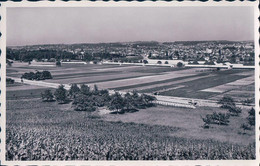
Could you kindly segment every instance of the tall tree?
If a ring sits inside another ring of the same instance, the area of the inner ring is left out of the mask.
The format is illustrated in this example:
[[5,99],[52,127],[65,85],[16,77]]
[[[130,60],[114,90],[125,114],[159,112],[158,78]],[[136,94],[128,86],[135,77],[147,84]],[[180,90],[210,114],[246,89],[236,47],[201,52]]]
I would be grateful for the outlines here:
[[61,103],[66,103],[68,100],[67,95],[67,91],[64,87],[64,85],[60,85],[56,91],[54,93],[55,99],[59,102],[57,103],[63,104]]
[[124,107],[125,105],[124,100],[120,93],[117,92],[111,96],[111,98],[110,105],[108,106],[110,110],[116,110],[117,112],[121,111]]
[[76,98],[75,97],[80,91],[80,89],[77,84],[72,84],[70,88],[68,94],[69,92],[69,96],[72,98]]
[[125,94],[124,98],[125,108],[128,110],[134,109],[135,108],[134,99],[133,101],[133,97],[129,92]]
[[99,90],[97,85],[95,83],[94,85],[93,92],[95,95],[99,94]]
[[93,97],[86,95],[80,94],[78,95],[74,98],[74,99],[72,103],[73,106],[75,111],[83,111],[92,112],[96,110],[96,107],[95,107],[93,102],[91,98]]
[[249,115],[247,118],[248,122],[250,126],[254,126],[255,124],[255,109],[253,108],[252,107],[248,113]]
[[90,95],[91,94],[89,86],[88,86],[84,84],[83,83],[80,87],[80,90],[82,94],[86,95]]
[[41,93],[42,100],[45,101],[49,102],[54,100],[54,97],[51,91],[51,90],[48,89],[43,92],[45,93]]

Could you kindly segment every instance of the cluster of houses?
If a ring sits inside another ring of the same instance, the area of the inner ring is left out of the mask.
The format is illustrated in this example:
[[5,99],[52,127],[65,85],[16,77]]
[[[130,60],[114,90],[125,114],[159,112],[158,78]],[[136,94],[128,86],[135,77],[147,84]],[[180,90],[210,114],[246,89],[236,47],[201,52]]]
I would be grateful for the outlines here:
[[[144,58],[137,63],[148,62],[145,64],[157,64],[175,66],[179,62],[180,62],[187,66],[202,65],[214,65],[219,66],[223,65],[231,67],[248,66],[254,66],[254,43],[249,41],[239,42],[200,41],[201,42],[174,42],[168,43],[148,42],[144,43],[140,42],[114,43],[85,44],[63,45],[48,45],[32,46],[28,46],[22,49],[37,50],[46,49],[57,50],[65,52],[69,52],[75,56],[74,60],[81,61],[85,61],[85,56],[90,55],[95,55],[95,53],[102,53],[117,54],[123,57],[129,57],[140,56]],[[54,62],[56,61],[55,57],[50,59],[42,59],[42,61]],[[62,59],[63,63],[69,62],[73,59]],[[97,63],[108,63],[102,59]],[[119,62],[118,60],[112,59],[108,62]]]

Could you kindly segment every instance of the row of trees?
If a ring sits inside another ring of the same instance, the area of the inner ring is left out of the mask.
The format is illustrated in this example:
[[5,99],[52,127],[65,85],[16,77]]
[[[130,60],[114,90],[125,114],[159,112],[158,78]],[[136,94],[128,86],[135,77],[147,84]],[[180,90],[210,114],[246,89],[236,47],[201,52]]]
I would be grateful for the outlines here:
[[[221,105],[220,107],[228,110],[228,112],[224,113],[219,113],[213,112],[213,114],[208,114],[204,117],[201,117],[204,123],[204,128],[209,128],[210,124],[227,125],[228,125],[230,121],[229,120],[230,116],[239,116],[239,115],[242,111],[243,110],[239,107],[237,107],[234,101],[231,97],[225,96],[219,100],[218,104],[222,104]],[[252,109],[247,113],[249,114],[247,118],[246,123],[244,123],[239,127],[241,128],[245,131],[246,130],[251,130],[255,124],[255,110],[254,108],[250,108]]]
[[207,114],[206,117],[203,118],[202,116],[202,119],[204,123],[204,128],[209,128],[209,125],[212,124],[224,125],[228,125],[229,121],[230,115],[226,113],[219,113],[213,112],[213,114]]
[[43,71],[41,72],[39,71],[34,72],[36,73],[32,72],[27,73],[27,72],[22,75],[21,78],[21,79],[25,78],[23,79],[34,80],[39,80],[52,79],[52,76],[50,72],[48,71]]
[[219,104],[221,104],[220,108],[228,109],[228,112],[224,113],[218,112],[220,113],[213,112],[212,114],[208,114],[204,117],[205,118],[201,117],[204,123],[203,127],[205,128],[209,128],[210,126],[210,124],[224,125],[228,125],[230,121],[229,120],[230,116],[238,116],[238,115],[241,111],[241,109],[235,106],[234,100],[231,97],[225,96],[219,100],[218,103]]
[[60,85],[52,95],[51,90],[47,90],[41,94],[43,100],[48,102],[57,100],[56,101],[61,104],[63,103],[67,103],[72,101],[72,106],[75,111],[84,111],[91,112],[95,111],[99,107],[106,107],[110,110],[116,113],[133,112],[138,111],[138,109],[143,109],[149,107],[156,106],[153,102],[156,98],[152,96],[144,94],[139,94],[135,91],[123,95],[118,92],[113,93],[115,94],[110,95],[108,91],[103,89],[99,90],[95,84],[92,91],[88,85],[82,84],[80,87],[76,84],[72,84],[68,92],[64,87],[64,85]]

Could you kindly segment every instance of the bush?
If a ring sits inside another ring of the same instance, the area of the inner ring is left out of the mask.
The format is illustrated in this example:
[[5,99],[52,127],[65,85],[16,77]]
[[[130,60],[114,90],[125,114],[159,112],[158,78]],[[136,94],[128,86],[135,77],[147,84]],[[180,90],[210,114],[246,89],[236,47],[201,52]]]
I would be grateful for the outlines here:
[[247,106],[251,104],[252,102],[253,104],[253,99],[247,99],[243,101],[242,102],[243,105],[247,105]]
[[11,67],[13,62],[6,59],[6,64],[10,67]]
[[250,125],[248,123],[244,123],[240,126],[241,130],[242,128],[245,134],[246,132],[246,130],[251,130],[252,129]]
[[143,61],[144,64],[148,64],[148,61],[147,60],[143,60]]
[[162,62],[160,61],[158,61],[157,64],[162,64]]
[[167,61],[165,61],[165,64],[169,64],[169,62]]
[[234,100],[230,97],[228,96],[224,96],[223,98],[218,101],[218,104],[221,104],[221,108],[225,108],[228,109],[232,107],[236,107],[235,106]]
[[214,65],[216,64],[212,61],[207,61],[203,64],[208,65]]
[[178,66],[179,68],[184,66],[185,65],[181,62],[178,62],[177,64],[177,68]]
[[197,60],[196,60],[191,63],[193,64],[199,64]]
[[61,66],[61,62],[59,61],[57,61],[56,64],[57,67],[60,67]]
[[228,112],[229,111],[231,116],[237,116],[242,112],[241,108],[234,106],[232,106],[228,108]]
[[14,80],[10,78],[6,78],[6,83],[9,84],[14,84],[15,81]]
[[42,100],[44,101],[51,102],[49,101],[54,101],[54,97],[51,91],[52,90],[47,89],[49,90],[45,90],[44,93],[41,93]]

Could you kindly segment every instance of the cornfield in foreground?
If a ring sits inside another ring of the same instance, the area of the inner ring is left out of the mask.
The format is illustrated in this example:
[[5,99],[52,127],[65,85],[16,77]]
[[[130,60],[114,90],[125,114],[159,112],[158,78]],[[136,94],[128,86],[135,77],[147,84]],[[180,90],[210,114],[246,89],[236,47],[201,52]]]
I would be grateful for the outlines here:
[[224,143],[211,140],[205,140],[187,139],[169,136],[169,133],[177,132],[178,128],[163,126],[153,126],[140,124],[116,122],[108,122],[92,118],[86,116],[80,120],[72,120],[68,122],[60,120],[60,122],[49,121],[45,122],[40,122],[35,125],[33,121],[24,123],[18,119],[16,122],[7,124],[6,137],[6,160],[192,160],[205,159],[209,160],[228,159],[255,159],[255,147],[253,143],[246,146],[236,144]]

